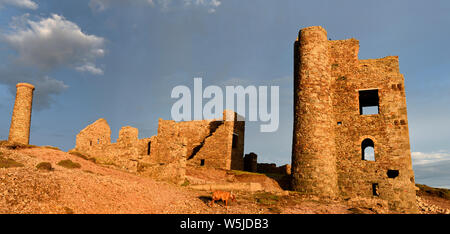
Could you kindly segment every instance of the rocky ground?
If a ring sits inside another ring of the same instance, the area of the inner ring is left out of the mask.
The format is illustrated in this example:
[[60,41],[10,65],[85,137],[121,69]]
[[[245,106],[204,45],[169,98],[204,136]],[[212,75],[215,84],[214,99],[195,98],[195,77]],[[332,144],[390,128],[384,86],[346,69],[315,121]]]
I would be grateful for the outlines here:
[[[325,202],[315,199],[303,197],[294,192],[284,192],[268,178],[264,178],[259,175],[252,176],[248,174],[221,172],[188,171],[188,178],[198,181],[216,179],[219,177],[206,178],[215,173],[224,176],[221,182],[239,181],[248,182],[261,182],[268,191],[248,192],[236,192],[237,202],[231,202],[227,208],[222,202],[210,207],[211,191],[192,190],[188,184],[181,186],[156,181],[130,173],[115,169],[107,165],[100,165],[75,155],[66,153],[51,147],[21,147],[14,149],[5,145],[0,144],[0,213],[151,213],[256,213],[298,213],[302,214],[331,213],[347,214],[356,213],[377,213],[377,211],[346,205],[338,201],[331,201]],[[421,188],[418,193],[417,202],[422,213],[449,213],[450,200],[444,197]]]

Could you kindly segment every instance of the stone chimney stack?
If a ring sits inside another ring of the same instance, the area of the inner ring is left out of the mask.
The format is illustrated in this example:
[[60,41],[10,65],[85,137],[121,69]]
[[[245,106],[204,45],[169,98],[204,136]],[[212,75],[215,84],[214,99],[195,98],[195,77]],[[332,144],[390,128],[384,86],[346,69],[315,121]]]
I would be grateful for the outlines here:
[[17,87],[15,103],[12,117],[8,141],[13,142],[24,144],[29,144],[30,128],[31,121],[32,103],[34,87],[33,85],[26,83],[19,83],[15,86]]
[[338,194],[337,180],[334,123],[332,95],[332,83],[330,59],[329,44],[327,37],[327,33],[320,25],[301,29],[298,39],[295,43],[294,60],[294,124],[292,158],[292,186],[294,190],[307,194],[330,197],[334,197]]

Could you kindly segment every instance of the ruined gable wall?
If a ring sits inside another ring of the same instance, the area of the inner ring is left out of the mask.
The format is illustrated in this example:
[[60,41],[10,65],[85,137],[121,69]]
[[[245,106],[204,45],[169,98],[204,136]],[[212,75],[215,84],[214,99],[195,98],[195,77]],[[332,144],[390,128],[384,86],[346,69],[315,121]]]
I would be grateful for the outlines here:
[[211,135],[204,139],[203,143],[198,152],[191,156],[193,158],[189,159],[189,164],[192,165],[200,166],[203,159],[204,166],[217,168],[230,169],[231,167],[231,150],[233,127],[233,122],[228,121],[224,121],[219,125]]
[[[238,115],[234,112],[226,109],[223,113],[223,120],[215,120],[209,121],[208,128],[209,134],[205,137],[202,140],[188,157],[188,161],[189,165],[200,166],[202,165],[208,167],[220,168],[228,170],[232,169],[235,170],[243,170],[243,162],[245,121],[237,121]],[[233,138],[235,138],[235,144],[233,148]],[[198,130],[192,129],[195,131],[200,131]],[[182,134],[186,134],[183,131]]]
[[106,120],[104,119],[99,119],[79,132],[76,137],[76,147],[75,145],[76,150],[83,153],[90,154],[94,151],[98,151],[103,149],[103,148],[111,143],[111,130]]
[[[357,40],[351,39],[340,41],[330,41],[330,54],[331,74],[334,81],[333,86],[334,93],[333,98],[336,138],[338,180],[341,196],[346,197],[352,197],[359,196],[374,199],[380,199],[388,201],[389,207],[393,210],[415,212],[415,194],[413,173],[411,163],[409,140],[406,111],[406,103],[403,76],[399,73],[398,58],[392,56],[380,59],[358,60],[357,56],[359,47]],[[379,115],[360,115],[358,89],[378,89],[379,101]],[[373,140],[375,145],[375,161],[362,160],[361,143],[366,138]],[[388,178],[387,173],[389,169],[401,171],[397,178]],[[373,195],[372,183],[378,184],[379,197]],[[341,121],[341,125],[336,124]]]
[[[197,120],[193,121],[177,122],[170,120],[159,120],[158,134],[151,144],[151,153],[149,162],[169,163],[180,157],[184,156],[190,166],[203,166],[227,169],[234,169],[243,170],[243,164],[244,137],[245,125],[244,121],[235,122],[237,116],[234,112],[224,111],[224,116],[227,120],[227,112],[231,113],[230,121],[214,120]],[[238,134],[236,147],[232,149],[233,133]]]
[[191,121],[179,122],[177,123],[178,129],[180,136],[186,138],[187,158],[189,158],[193,153],[194,149],[200,145],[206,137],[210,135],[211,131],[215,128],[212,126],[218,125],[214,121],[208,120],[197,120],[195,121]]

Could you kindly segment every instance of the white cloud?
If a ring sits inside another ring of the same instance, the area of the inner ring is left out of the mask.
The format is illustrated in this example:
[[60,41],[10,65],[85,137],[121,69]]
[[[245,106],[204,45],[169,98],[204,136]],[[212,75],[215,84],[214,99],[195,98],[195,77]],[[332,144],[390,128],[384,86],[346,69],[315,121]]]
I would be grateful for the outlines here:
[[440,151],[436,152],[427,153],[419,152],[412,152],[412,160],[414,165],[420,165],[438,162],[448,160],[450,160],[450,153],[446,151]]
[[104,73],[102,69],[96,67],[95,65],[96,64],[88,63],[83,65],[75,68],[77,69],[75,70],[82,72],[87,72],[91,73],[95,75],[103,75]]
[[188,7],[201,7],[206,8],[209,13],[214,13],[221,4],[221,0],[90,0],[89,5],[92,10],[97,11],[103,11],[110,7],[114,5],[128,5],[137,4],[149,6],[153,7],[155,6],[159,7],[163,10],[167,10],[173,7],[181,6]]
[[189,6],[193,5],[198,6],[202,6],[207,8],[209,13],[214,13],[219,6],[221,5],[221,1],[217,0],[184,0],[184,2],[185,6]]
[[[104,38],[83,33],[78,25],[57,14],[53,14],[48,18],[43,18],[37,21],[30,20],[26,14],[20,19],[22,23],[12,26],[12,32],[2,35],[3,40],[14,50],[17,52],[17,62],[27,65],[35,66],[43,70],[51,70],[62,66],[77,67],[87,66],[91,67],[95,59],[104,55]],[[94,71],[98,74],[98,69]]]
[[8,30],[4,33],[0,33],[0,39],[7,45],[9,50],[13,50],[15,53],[10,61],[6,64],[0,64],[0,84],[6,84],[13,96],[15,93],[15,85],[20,82],[26,82],[34,84],[36,88],[33,107],[38,110],[49,108],[54,101],[54,96],[63,92],[68,86],[62,81],[47,76],[50,72],[60,68],[69,67],[81,72],[88,72],[95,75],[102,75],[104,71],[95,65],[95,59],[104,56],[104,39],[94,35],[89,35],[81,31],[80,27],[76,24],[59,15],[54,14],[47,18],[40,18],[31,21],[29,13],[18,17],[14,17]]
[[153,6],[154,4],[153,0],[90,0],[89,5],[90,8],[95,11],[103,11],[112,6],[112,5],[125,4],[123,5],[138,4],[142,4],[144,5]]
[[30,9],[35,10],[38,8],[38,4],[30,0],[0,0],[0,8],[4,5],[10,5],[22,8]]

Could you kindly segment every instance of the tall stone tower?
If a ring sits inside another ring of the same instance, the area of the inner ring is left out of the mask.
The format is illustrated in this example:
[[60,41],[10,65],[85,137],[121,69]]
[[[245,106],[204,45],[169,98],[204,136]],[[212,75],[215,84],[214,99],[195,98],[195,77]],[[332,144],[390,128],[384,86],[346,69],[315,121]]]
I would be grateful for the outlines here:
[[315,26],[302,29],[294,46],[294,117],[292,167],[292,186],[294,190],[310,195],[341,198],[348,201],[363,202],[365,207],[377,209],[381,206],[398,213],[413,213],[417,211],[416,203],[414,173],[412,169],[405,91],[404,77],[399,70],[398,56],[390,56],[383,58],[362,60],[358,59],[359,43],[357,39],[335,40],[328,40],[326,31],[321,27]]
[[17,89],[16,96],[12,118],[11,123],[8,141],[13,142],[24,144],[29,144],[30,129],[31,119],[32,105],[34,86],[30,84],[26,83],[19,83],[16,85]]
[[292,185],[294,190],[300,191],[309,194],[330,197],[336,196],[337,188],[336,157],[334,135],[334,120],[332,117],[333,107],[331,86],[329,42],[328,44],[327,33],[322,27],[310,27],[301,30],[298,39],[295,43],[294,60],[294,121],[293,144],[292,166],[293,178]]

